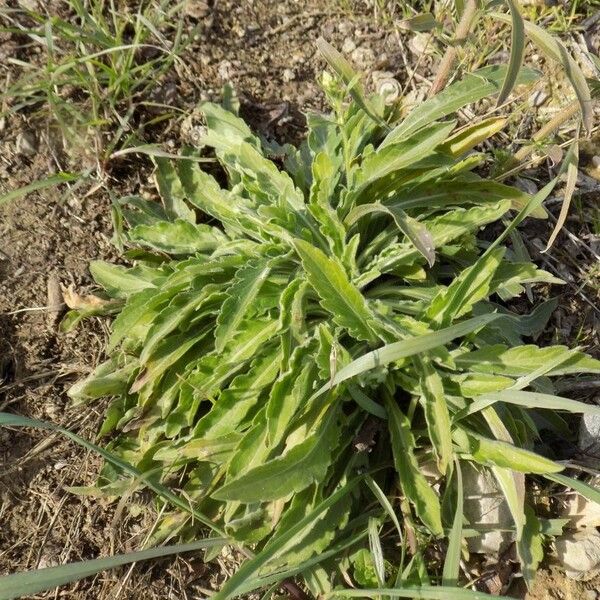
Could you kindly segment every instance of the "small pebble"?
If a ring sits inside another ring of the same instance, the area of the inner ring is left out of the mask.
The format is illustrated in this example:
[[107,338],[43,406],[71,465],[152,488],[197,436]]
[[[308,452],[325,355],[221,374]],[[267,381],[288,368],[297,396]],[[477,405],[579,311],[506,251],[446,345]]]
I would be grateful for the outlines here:
[[32,156],[36,154],[38,150],[38,144],[36,136],[34,132],[30,130],[26,130],[18,134],[16,141],[16,152],[24,156]]
[[350,38],[346,38],[343,43],[342,48],[342,52],[345,54],[350,54],[356,49],[356,45],[354,41]]

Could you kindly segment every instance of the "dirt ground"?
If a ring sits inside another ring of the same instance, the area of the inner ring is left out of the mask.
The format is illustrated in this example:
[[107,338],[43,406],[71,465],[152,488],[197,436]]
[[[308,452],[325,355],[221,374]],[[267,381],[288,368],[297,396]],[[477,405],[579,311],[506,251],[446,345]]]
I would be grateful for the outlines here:
[[[111,239],[109,188],[116,196],[137,193],[149,186],[150,165],[144,158],[128,158],[108,165],[101,187],[89,186],[67,195],[57,189],[33,194],[0,210],[0,410],[52,421],[93,440],[103,413],[104,403],[72,408],[66,395],[68,387],[101,360],[109,323],[100,318],[87,320],[72,333],[58,333],[59,312],[50,309],[58,286],[74,286],[80,293],[94,290],[87,266],[90,260],[117,258]],[[303,110],[322,107],[322,98],[315,80],[323,66],[314,49],[319,34],[340,47],[347,41],[352,59],[366,72],[389,71],[402,83],[406,82],[405,61],[419,61],[409,37],[377,19],[367,4],[358,2],[351,12],[336,0],[256,0],[252,1],[220,0],[211,10],[212,3],[190,2],[185,25],[194,36],[183,57],[186,68],[174,70],[157,83],[157,92],[174,86],[173,103],[190,113],[201,99],[218,98],[222,86],[229,81],[241,96],[243,114],[259,132],[283,142],[303,137]],[[146,496],[135,494],[123,505],[70,493],[68,487],[92,485],[100,464],[98,458],[52,433],[28,430],[0,429],[0,574],[138,549],[157,516],[138,507],[152,503]],[[200,598],[216,587],[230,565],[205,566],[200,557],[186,556],[108,572],[35,598],[111,599]],[[599,350],[597,298],[590,287],[578,290],[582,275],[589,275],[590,254],[577,242],[561,234],[559,254],[543,260],[558,270],[571,270],[573,280],[553,321],[557,339]],[[12,119],[0,133],[0,193],[31,183],[57,169],[46,137],[39,134],[34,155],[24,156],[15,149],[18,133],[36,127],[26,116]],[[576,587],[554,571],[543,574],[531,600],[580,599],[593,587]],[[190,127],[180,123],[148,133],[148,142],[160,141],[176,148],[189,141]],[[24,52],[22,36],[2,34],[0,54]],[[568,223],[573,234],[591,244],[587,222],[578,215]],[[594,210],[598,197],[582,195],[580,211],[584,216]],[[548,224],[528,240],[534,258],[540,257],[535,240],[548,234]],[[432,57],[420,59],[416,82],[427,76]]]

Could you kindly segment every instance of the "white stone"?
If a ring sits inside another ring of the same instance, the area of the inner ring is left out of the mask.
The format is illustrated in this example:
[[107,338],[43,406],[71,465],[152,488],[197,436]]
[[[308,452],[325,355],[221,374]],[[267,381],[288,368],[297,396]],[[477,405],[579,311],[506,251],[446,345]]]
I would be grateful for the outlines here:
[[38,149],[37,139],[33,131],[28,130],[22,132],[17,135],[16,142],[16,149],[17,153],[26,156],[32,156],[36,154]]
[[555,540],[555,548],[558,559],[564,570],[567,577],[578,580],[587,581],[597,576],[600,572],[600,534],[595,530],[588,531],[582,531],[569,534]]
[[580,422],[578,446],[584,455],[587,462],[600,465],[600,416],[596,414],[584,414]]
[[371,48],[363,47],[358,47],[351,53],[351,58],[355,65],[360,69],[366,69],[371,68],[375,61],[375,56],[374,52]]
[[292,69],[286,68],[283,72],[283,79],[286,83],[287,82],[294,80],[296,76],[294,71]]
[[[600,504],[589,500],[576,492],[568,495],[561,508],[560,517],[569,519],[568,527],[572,529],[591,528],[600,527]],[[592,487],[600,487],[600,477],[596,477],[595,479],[588,482]]]
[[351,53],[356,49],[356,45],[354,41],[350,38],[346,38],[343,43],[342,48],[342,52],[346,54],[350,54]]
[[489,471],[480,471],[469,465],[464,465],[463,470],[464,514],[471,527],[476,529],[480,526],[494,529],[476,537],[469,537],[467,541],[470,552],[497,555],[503,551],[512,541],[512,533],[500,530],[514,528],[514,522],[507,503],[497,481]]

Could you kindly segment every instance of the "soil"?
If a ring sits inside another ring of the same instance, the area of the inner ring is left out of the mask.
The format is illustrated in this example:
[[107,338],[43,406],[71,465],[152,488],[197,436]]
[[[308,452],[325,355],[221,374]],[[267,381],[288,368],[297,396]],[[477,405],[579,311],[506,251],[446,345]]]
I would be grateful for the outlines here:
[[[72,285],[80,294],[94,291],[88,268],[90,259],[117,260],[117,252],[111,244],[110,196],[142,193],[148,189],[152,166],[147,158],[127,156],[103,166],[102,178],[71,190],[51,188],[0,207],[0,410],[60,424],[93,441],[104,410],[103,402],[76,407],[66,397],[67,388],[101,360],[109,325],[103,318],[87,319],[71,333],[59,333],[58,324],[65,307],[57,307],[57,290]],[[193,141],[195,108],[201,99],[219,99],[223,85],[230,82],[240,96],[242,113],[262,135],[282,141],[297,141],[304,133],[304,110],[322,108],[323,98],[315,80],[324,66],[315,49],[315,40],[321,35],[340,48],[344,45],[359,68],[368,73],[368,85],[374,85],[373,71],[388,71],[402,84],[408,82],[404,62],[418,63],[417,76],[407,84],[414,100],[418,100],[434,57],[420,53],[412,34],[401,33],[370,8],[372,3],[354,2],[353,11],[337,0],[259,0],[188,1],[184,23],[190,41],[181,59],[184,66],[173,70],[155,84],[154,97],[166,98],[190,117],[145,131],[145,142],[160,142],[174,149]],[[149,497],[135,493],[121,504],[73,493],[68,488],[93,485],[100,465],[98,458],[57,434],[34,429],[0,428],[0,575],[138,549],[156,520]],[[200,598],[218,586],[226,569],[204,565],[200,557],[185,556],[146,563],[101,574],[35,598],[111,599]],[[0,128],[0,194],[72,167],[82,158],[68,152],[56,157],[56,139],[33,112],[10,116]],[[598,350],[598,311],[589,305],[597,301],[590,284],[585,301],[576,292],[581,273],[577,271],[557,317],[560,341],[572,342],[576,333],[583,337],[576,341]],[[0,56],[40,62],[22,34],[1,33]],[[555,571],[542,574],[538,587],[566,589],[567,584]],[[588,271],[589,255],[576,243],[578,268]],[[576,235],[588,236],[586,221],[578,220],[570,227]],[[5,61],[0,61],[0,82],[16,68]],[[61,1],[47,4],[48,14],[65,14]],[[33,152],[23,152],[23,137],[32,136]],[[531,600],[571,597],[539,594],[535,588]],[[582,198],[581,211],[593,211],[592,199]],[[561,251],[566,252],[568,240],[561,236]],[[541,239],[548,239],[546,225]],[[9,9],[20,5],[11,0]]]

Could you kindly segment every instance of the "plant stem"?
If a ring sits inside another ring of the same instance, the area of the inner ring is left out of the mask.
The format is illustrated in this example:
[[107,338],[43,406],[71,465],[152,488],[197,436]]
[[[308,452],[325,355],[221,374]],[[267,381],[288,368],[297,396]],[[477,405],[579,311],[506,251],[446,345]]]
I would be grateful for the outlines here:
[[429,91],[428,96],[431,97],[438,93],[446,84],[450,78],[450,74],[457,58],[457,49],[466,39],[475,20],[477,12],[477,0],[467,0],[461,17],[456,29],[454,41],[446,50],[438,69],[435,79]]

